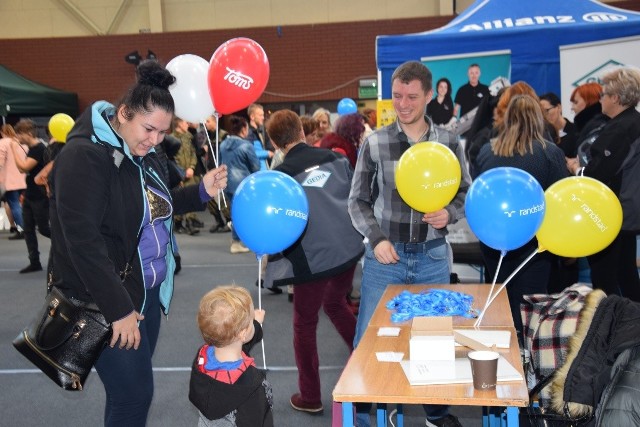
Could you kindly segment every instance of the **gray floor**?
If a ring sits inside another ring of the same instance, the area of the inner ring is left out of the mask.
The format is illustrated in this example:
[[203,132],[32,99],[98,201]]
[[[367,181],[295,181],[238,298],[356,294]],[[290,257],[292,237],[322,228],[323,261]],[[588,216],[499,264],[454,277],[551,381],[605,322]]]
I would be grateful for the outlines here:
[[[0,283],[4,296],[0,310],[0,390],[1,426],[97,426],[102,424],[104,394],[101,382],[95,372],[90,376],[82,392],[70,392],[59,389],[14,349],[11,342],[40,306],[45,292],[45,272],[18,274],[19,270],[27,264],[25,241],[7,241],[8,231],[0,231]],[[176,290],[169,317],[162,326],[160,339],[154,359],[155,381],[155,396],[149,416],[148,426],[180,427],[197,425],[197,414],[187,397],[190,362],[201,342],[195,320],[198,302],[202,295],[216,285],[233,283],[248,287],[258,305],[258,293],[254,284],[258,276],[258,264],[254,254],[230,255],[229,250],[229,234],[209,234],[211,216],[202,214],[206,226],[198,236],[178,235],[184,267],[176,279]],[[264,345],[269,379],[273,386],[275,398],[274,417],[276,426],[300,426],[311,427],[331,425],[331,393],[348,356],[348,349],[323,314],[318,330],[324,413],[316,417],[295,411],[290,407],[289,396],[297,391],[297,374],[292,347],[291,306],[285,293],[277,296],[265,291],[262,295],[262,304],[267,313],[264,326]],[[451,412],[459,416],[464,426],[481,426],[481,410],[475,407],[456,407]],[[425,426],[421,407],[406,407],[405,426]],[[49,240],[39,236],[42,263],[46,262]],[[259,367],[263,364],[261,348],[256,347],[253,354]],[[359,287],[359,275],[353,283]]]

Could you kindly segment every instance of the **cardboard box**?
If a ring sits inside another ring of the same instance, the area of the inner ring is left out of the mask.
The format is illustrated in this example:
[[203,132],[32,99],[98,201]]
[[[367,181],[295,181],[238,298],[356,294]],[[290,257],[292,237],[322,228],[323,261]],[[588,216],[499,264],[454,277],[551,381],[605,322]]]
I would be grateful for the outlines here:
[[453,334],[453,320],[451,316],[443,317],[415,317],[412,321],[409,357],[412,361],[436,360],[440,361],[447,360],[455,360],[455,342]]

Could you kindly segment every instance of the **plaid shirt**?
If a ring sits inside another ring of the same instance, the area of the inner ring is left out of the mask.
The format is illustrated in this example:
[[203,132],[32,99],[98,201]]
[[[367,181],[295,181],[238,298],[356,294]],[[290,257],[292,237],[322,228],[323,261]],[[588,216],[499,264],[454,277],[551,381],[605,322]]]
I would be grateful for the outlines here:
[[[361,149],[354,172],[349,200],[349,211],[354,227],[369,240],[373,248],[382,240],[389,240],[395,242],[422,242],[446,236],[447,232],[446,227],[438,230],[421,221],[422,214],[412,209],[403,201],[398,192],[395,181],[395,173],[400,157],[415,142],[410,142],[397,121],[376,131],[367,137]],[[461,165],[462,177],[458,192],[450,204],[445,207],[449,214],[449,223],[453,223],[464,217],[464,201],[471,181],[465,166],[463,149],[454,135],[442,129],[436,129],[428,116],[424,116],[430,128],[418,142],[429,141],[436,141],[450,148],[456,155]]]
[[[544,294],[527,295],[523,297],[526,302],[521,304],[521,310],[523,325],[524,347],[530,351],[530,364],[529,369],[535,378],[530,380],[529,389],[533,388],[539,381],[552,374],[565,363],[569,340],[575,332],[577,325],[580,311],[584,304],[586,296],[593,290],[585,284],[577,283],[565,289],[560,293],[548,295]],[[550,384],[539,393],[544,407],[549,398]]]

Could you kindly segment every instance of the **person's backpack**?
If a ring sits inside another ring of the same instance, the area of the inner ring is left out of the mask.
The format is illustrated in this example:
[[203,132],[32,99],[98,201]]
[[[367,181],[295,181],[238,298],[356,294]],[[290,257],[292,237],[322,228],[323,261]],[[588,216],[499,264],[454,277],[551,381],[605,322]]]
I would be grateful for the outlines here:
[[622,173],[621,187],[619,197],[622,206],[623,214],[623,219],[622,230],[632,231],[636,231],[640,230],[640,193],[638,190],[638,184],[640,181],[640,137],[638,137],[632,143],[628,154],[618,171]]

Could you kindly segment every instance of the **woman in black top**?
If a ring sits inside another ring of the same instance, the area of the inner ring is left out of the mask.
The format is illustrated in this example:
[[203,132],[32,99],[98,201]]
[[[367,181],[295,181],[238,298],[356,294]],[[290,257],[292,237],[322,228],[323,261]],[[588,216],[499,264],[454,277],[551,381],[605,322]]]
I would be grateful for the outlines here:
[[451,95],[452,91],[450,81],[446,78],[441,78],[437,83],[436,87],[437,95],[427,106],[427,114],[433,121],[435,125],[445,125],[449,123],[453,117],[453,103]]

